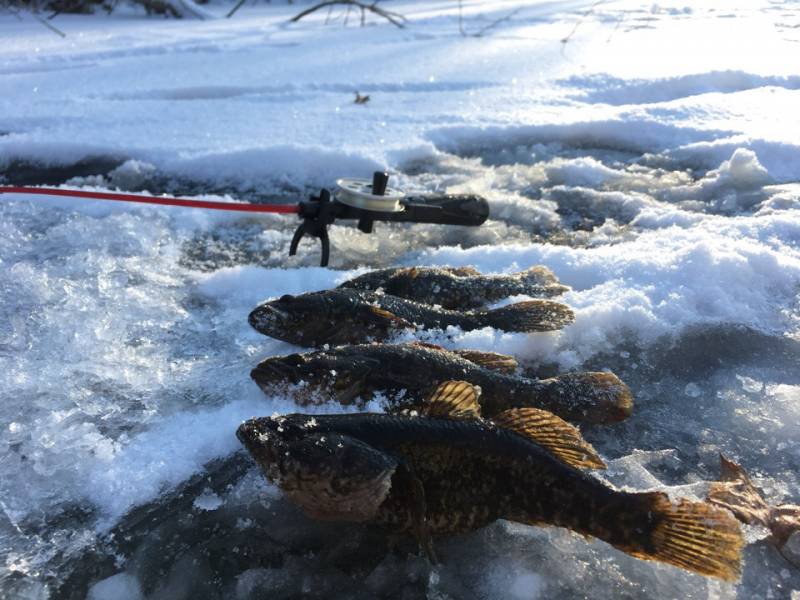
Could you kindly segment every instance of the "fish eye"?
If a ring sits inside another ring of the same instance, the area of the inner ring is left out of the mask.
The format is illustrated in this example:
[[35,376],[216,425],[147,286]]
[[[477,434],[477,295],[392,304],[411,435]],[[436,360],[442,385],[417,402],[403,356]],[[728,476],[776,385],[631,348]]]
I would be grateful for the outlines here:
[[287,294],[282,296],[281,296],[279,300],[281,302],[291,302],[295,297],[289,294]]

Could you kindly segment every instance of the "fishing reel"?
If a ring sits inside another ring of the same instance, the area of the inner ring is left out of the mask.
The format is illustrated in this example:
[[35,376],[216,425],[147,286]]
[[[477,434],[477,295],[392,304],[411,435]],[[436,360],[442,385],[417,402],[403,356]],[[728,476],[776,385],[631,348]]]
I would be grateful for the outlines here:
[[309,200],[300,202],[298,211],[302,221],[295,232],[290,245],[289,256],[295,256],[300,240],[306,235],[319,238],[321,245],[321,266],[328,266],[330,251],[330,243],[327,228],[338,219],[357,220],[358,229],[367,234],[372,233],[375,221],[422,223],[468,226],[481,226],[489,216],[488,202],[483,197],[476,195],[460,195],[430,194],[410,196],[398,189],[388,187],[389,177],[386,172],[375,172],[372,181],[357,179],[339,179],[333,193],[323,188],[318,196],[311,196]]

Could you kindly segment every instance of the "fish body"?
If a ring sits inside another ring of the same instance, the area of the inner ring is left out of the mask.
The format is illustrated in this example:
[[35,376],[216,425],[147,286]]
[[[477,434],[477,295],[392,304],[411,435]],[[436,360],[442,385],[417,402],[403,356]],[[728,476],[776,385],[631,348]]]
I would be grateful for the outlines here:
[[471,531],[501,518],[527,524],[559,526],[600,539],[636,557],[659,560],[707,574],[730,579],[736,577],[741,541],[738,525],[729,513],[706,504],[683,501],[674,505],[663,493],[623,493],[563,462],[523,435],[479,418],[397,414],[291,415],[248,420],[239,427],[238,437],[267,475],[313,518],[374,523],[394,531],[413,534],[434,559],[432,536]]
[[250,313],[249,322],[258,332],[299,346],[318,347],[386,340],[402,330],[427,329],[445,329],[452,326],[468,331],[489,326],[506,331],[532,332],[558,330],[574,321],[574,313],[565,305],[547,300],[526,301],[491,310],[472,311],[450,310],[382,293],[349,289],[334,289],[295,296],[287,295],[259,306]]
[[[392,406],[418,402],[442,381],[457,379],[465,380],[481,387],[481,407],[484,415],[491,416],[513,407],[535,407],[544,409],[568,420],[607,423],[623,420],[631,414],[633,402],[630,389],[612,373],[599,372],[573,373],[540,380],[526,378],[507,372],[513,358],[495,354],[468,352],[461,354],[428,344],[412,343],[408,344],[364,344],[271,358],[262,361],[251,373],[251,377],[268,394],[288,384],[302,384],[297,390],[297,402],[311,403],[318,399],[334,399],[343,404],[351,404],[358,399],[369,400],[376,393],[382,394]],[[470,361],[464,355],[474,357]]]
[[542,266],[535,266],[519,273],[504,275],[484,275],[471,267],[419,267],[389,268],[372,271],[340,284],[340,288],[374,291],[381,290],[388,294],[420,302],[437,305],[450,309],[478,308],[511,296],[523,294],[534,297],[552,297],[565,293],[570,287],[561,284],[550,270]]

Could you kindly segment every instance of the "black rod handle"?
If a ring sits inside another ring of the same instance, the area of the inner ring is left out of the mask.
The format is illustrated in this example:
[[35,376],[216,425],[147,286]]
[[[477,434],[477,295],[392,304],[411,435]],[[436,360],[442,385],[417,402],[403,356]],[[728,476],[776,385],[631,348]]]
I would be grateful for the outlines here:
[[388,186],[389,176],[386,172],[377,171],[373,173],[372,187],[371,192],[374,195],[381,196],[385,195],[386,190]]

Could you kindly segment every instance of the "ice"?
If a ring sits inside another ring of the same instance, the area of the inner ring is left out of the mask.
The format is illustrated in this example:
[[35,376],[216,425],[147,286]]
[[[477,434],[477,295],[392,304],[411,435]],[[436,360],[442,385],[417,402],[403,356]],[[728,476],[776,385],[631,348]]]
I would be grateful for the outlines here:
[[[0,557],[0,595],[7,597],[233,598],[280,597],[579,598],[793,598],[800,587],[798,572],[764,540],[764,531],[748,529],[742,582],[729,585],[639,560],[562,530],[499,522],[479,531],[436,542],[445,563],[432,570],[410,539],[393,540],[364,525],[315,522],[305,517],[238,450],[234,429],[246,417],[301,410],[287,394],[264,395],[247,376],[259,359],[304,350],[259,335],[246,324],[249,311],[263,300],[335,286],[370,267],[394,265],[472,265],[487,273],[507,273],[544,263],[573,289],[563,297],[577,319],[564,331],[525,335],[492,330],[429,332],[401,338],[514,354],[526,375],[547,377],[567,369],[611,369],[633,388],[636,408],[630,420],[610,428],[581,428],[611,467],[601,476],[614,485],[700,499],[719,472],[719,452],[741,463],[771,502],[798,502],[800,462],[800,300],[800,189],[798,17],[790,2],[707,1],[449,2],[392,2],[410,21],[403,31],[371,18],[364,28],[319,16],[289,27],[286,22],[303,4],[246,5],[231,19],[186,20],[148,19],[135,12],[88,16],[60,15],[53,21],[68,37],[55,36],[29,16],[0,15],[0,177],[4,183],[87,186],[240,201],[294,202],[343,177],[369,177],[374,169],[388,169],[396,185],[415,191],[480,193],[491,202],[492,219],[479,229],[379,224],[371,237],[345,225],[331,228],[333,270],[318,267],[318,247],[306,240],[295,258],[286,257],[296,217],[234,215],[91,201],[0,195]],[[222,17],[231,4],[218,0],[205,7],[210,16]],[[481,37],[460,36],[458,19],[467,33],[494,23]],[[355,91],[371,96],[367,105],[353,104]]]
[[87,596],[88,600],[143,600],[144,598],[140,584],[136,578],[123,572],[103,580],[96,583],[90,588]]

